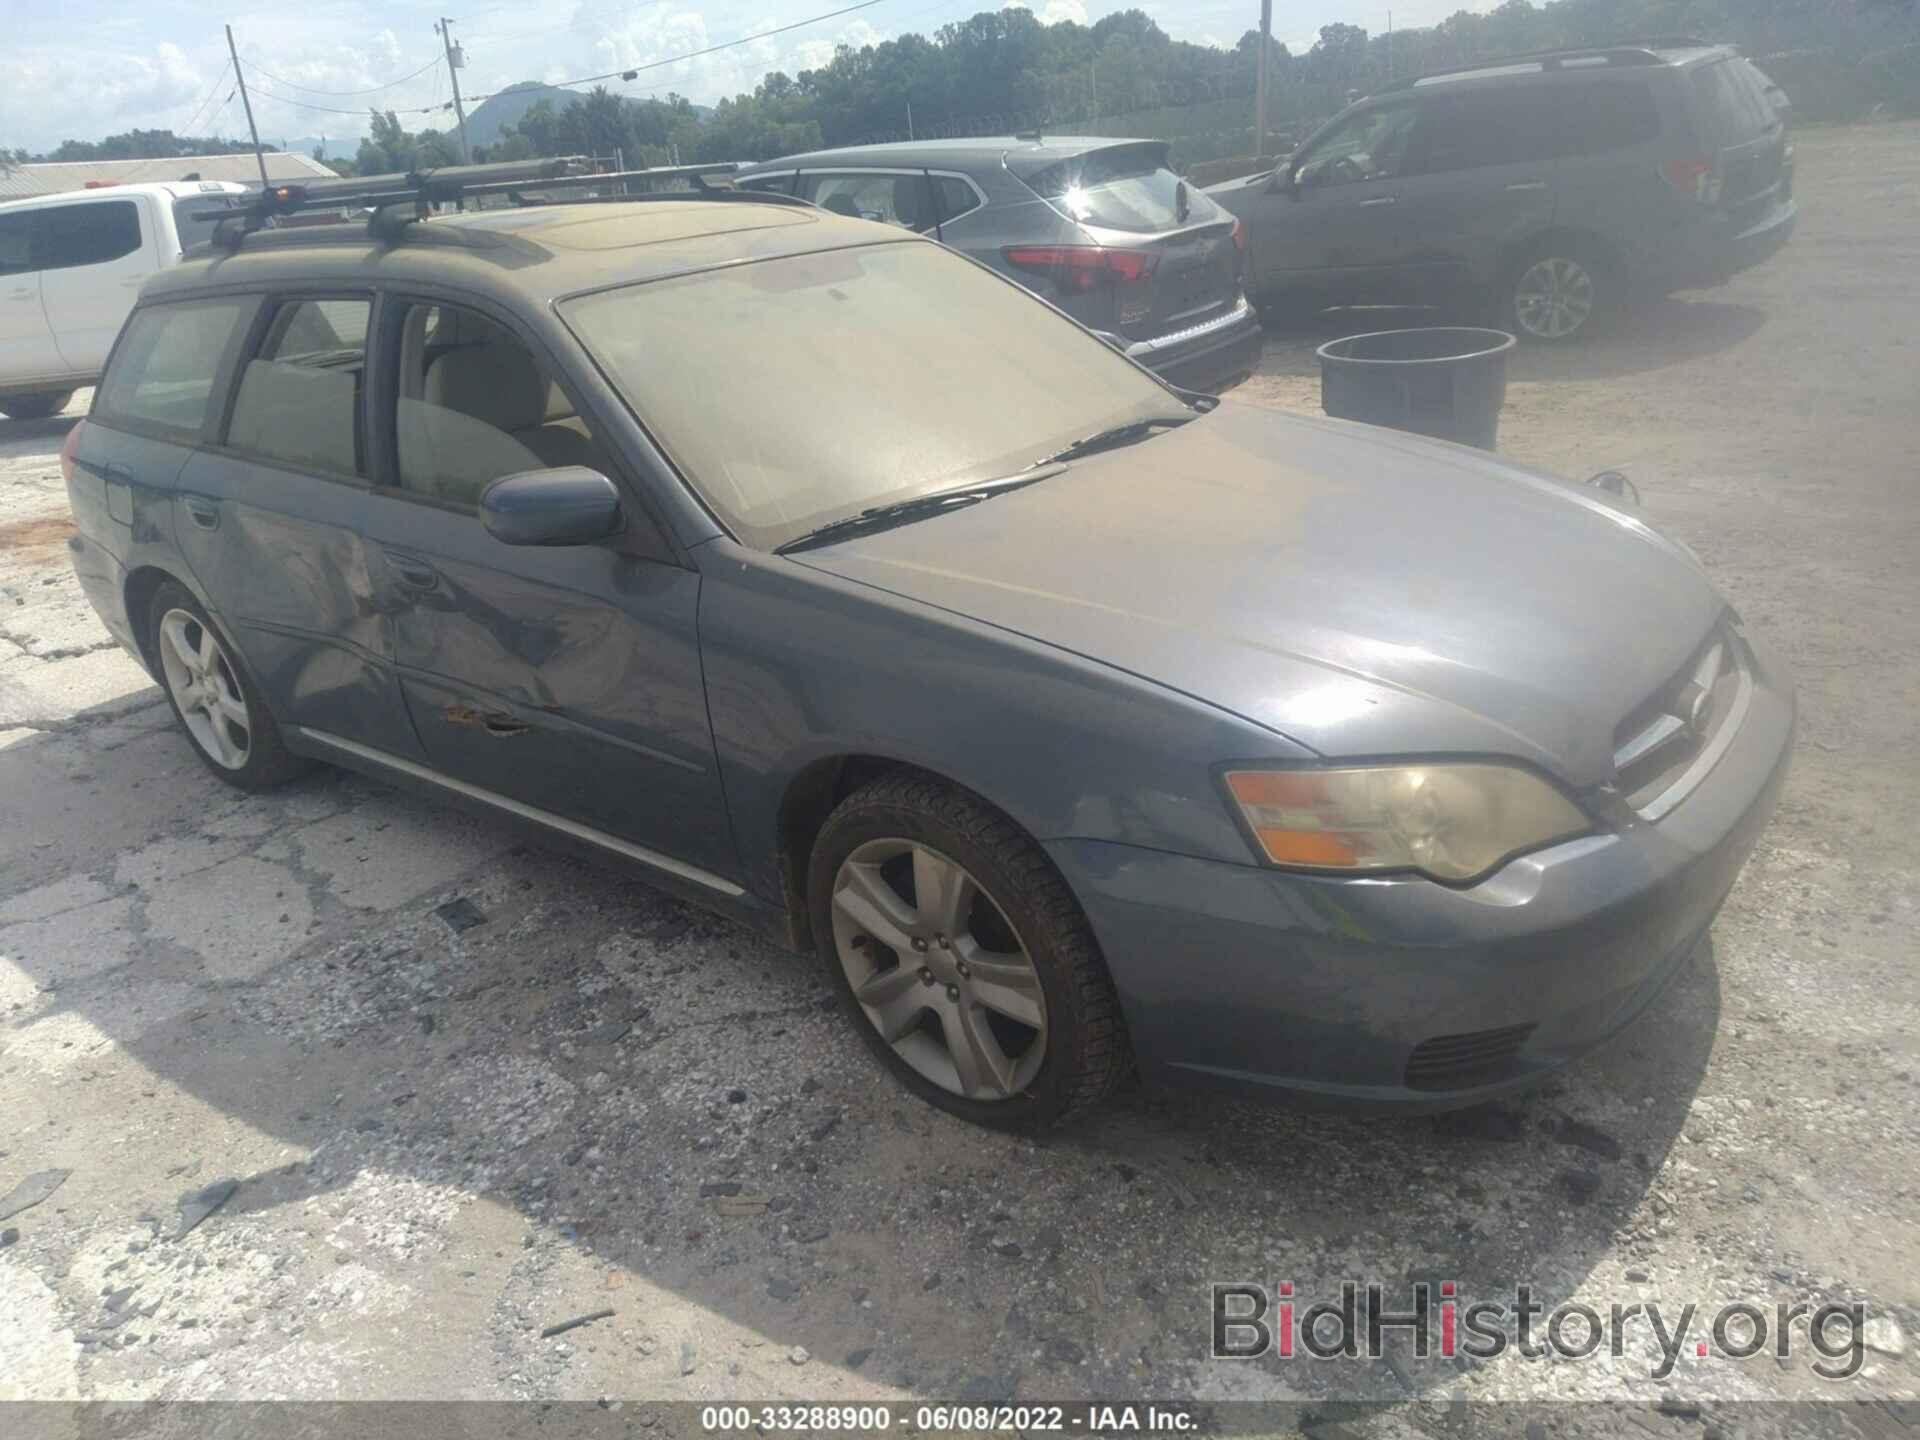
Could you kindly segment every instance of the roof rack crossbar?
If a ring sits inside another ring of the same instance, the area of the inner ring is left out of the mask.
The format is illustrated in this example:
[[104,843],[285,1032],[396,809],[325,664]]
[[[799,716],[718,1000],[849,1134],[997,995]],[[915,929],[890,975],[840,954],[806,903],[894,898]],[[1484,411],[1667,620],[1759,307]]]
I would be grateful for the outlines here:
[[371,229],[394,223],[388,213],[402,205],[412,205],[415,218],[425,217],[431,204],[455,202],[466,196],[499,192],[531,183],[565,181],[582,171],[587,163],[583,156],[480,165],[435,167],[403,174],[345,178],[275,186],[258,194],[246,205],[223,210],[196,212],[195,220],[239,221],[237,230],[217,225],[213,239],[231,245],[274,218],[305,210],[372,208]]
[[[561,203],[697,199],[814,206],[802,197],[764,191],[747,191],[712,183],[739,170],[735,161],[593,173],[585,170],[582,156],[459,167],[277,186],[242,206],[197,212],[191,218],[217,222],[211,242],[230,249],[280,216],[318,209],[369,210],[368,233],[389,240],[414,221],[427,218],[432,204],[490,195],[506,195],[517,205]],[[556,189],[641,181],[649,183],[686,179],[695,191],[657,191],[585,197],[526,194],[529,188]]]

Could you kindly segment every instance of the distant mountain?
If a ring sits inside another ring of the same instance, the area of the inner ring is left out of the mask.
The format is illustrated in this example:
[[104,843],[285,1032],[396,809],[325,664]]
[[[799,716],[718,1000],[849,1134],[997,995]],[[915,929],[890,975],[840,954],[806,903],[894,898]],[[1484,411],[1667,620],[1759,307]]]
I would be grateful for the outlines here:
[[[506,126],[517,124],[532,107],[543,99],[549,101],[556,112],[563,110],[583,95],[582,90],[557,87],[534,81],[526,81],[511,85],[469,109],[467,116],[468,139],[474,147],[496,144]],[[703,118],[712,112],[711,106],[693,105],[694,112]]]

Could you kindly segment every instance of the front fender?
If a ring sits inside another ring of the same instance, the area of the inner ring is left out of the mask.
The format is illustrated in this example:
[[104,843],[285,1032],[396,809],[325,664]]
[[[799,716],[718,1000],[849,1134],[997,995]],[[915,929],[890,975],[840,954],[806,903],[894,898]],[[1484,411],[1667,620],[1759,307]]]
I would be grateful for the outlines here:
[[1229,759],[1309,760],[1311,752],[1224,710],[1098,662],[914,601],[720,539],[695,551],[703,572],[699,632],[713,735],[745,882],[758,896],[781,902],[780,815],[788,787],[807,768],[833,756],[873,756],[923,768],[977,792],[1040,840],[1096,839],[1250,866],[1254,860],[1213,779],[1214,766]]

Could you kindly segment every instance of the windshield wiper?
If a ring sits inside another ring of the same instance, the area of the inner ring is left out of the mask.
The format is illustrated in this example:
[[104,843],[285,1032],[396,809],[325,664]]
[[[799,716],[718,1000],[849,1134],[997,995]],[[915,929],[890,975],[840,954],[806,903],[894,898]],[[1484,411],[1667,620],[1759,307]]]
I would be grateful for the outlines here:
[[775,554],[787,554],[863,533],[870,533],[967,506],[1024,487],[1059,473],[1065,466],[1046,467],[1046,461],[1015,475],[964,485],[874,507],[815,528],[775,547]]
[[1076,441],[1036,463],[1045,464],[1070,461],[1104,450],[1144,440],[1158,428],[1175,428],[1191,421],[1196,416],[1185,415],[1148,418],[1106,428]]

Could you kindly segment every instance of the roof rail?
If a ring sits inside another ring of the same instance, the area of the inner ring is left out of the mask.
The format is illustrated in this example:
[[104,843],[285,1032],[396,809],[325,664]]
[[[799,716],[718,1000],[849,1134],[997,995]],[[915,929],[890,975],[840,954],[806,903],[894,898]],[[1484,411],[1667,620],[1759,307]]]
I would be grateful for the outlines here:
[[1575,61],[1578,67],[1595,64],[1627,66],[1644,66],[1665,63],[1658,51],[1681,48],[1706,48],[1716,43],[1689,37],[1661,37],[1653,39],[1583,47],[1570,47],[1488,56],[1473,61],[1423,72],[1388,84],[1381,93],[1408,89],[1427,81],[1456,77],[1523,64],[1538,64],[1542,71],[1556,71]]

